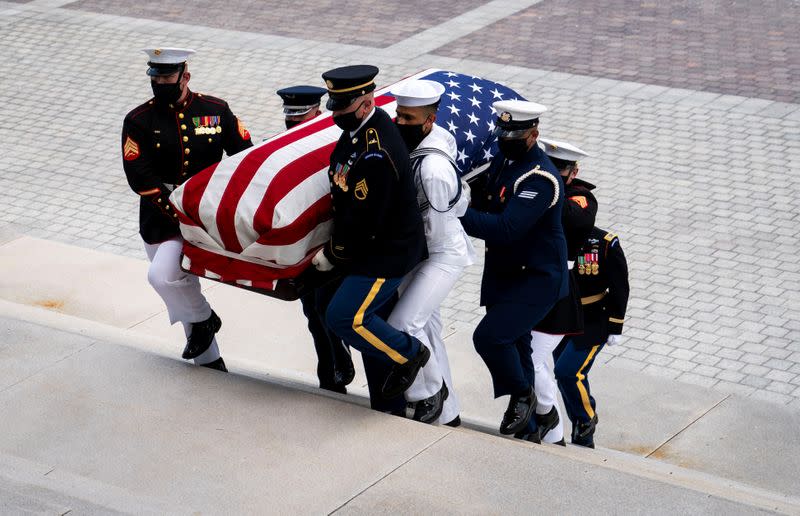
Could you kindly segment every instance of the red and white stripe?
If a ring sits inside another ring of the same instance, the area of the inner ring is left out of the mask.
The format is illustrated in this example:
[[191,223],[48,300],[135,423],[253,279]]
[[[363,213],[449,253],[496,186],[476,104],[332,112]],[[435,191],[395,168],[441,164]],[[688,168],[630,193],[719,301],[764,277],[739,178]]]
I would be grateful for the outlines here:
[[[329,238],[331,229],[330,194],[328,172],[330,155],[341,133],[328,112],[205,169],[174,190],[170,198],[179,214],[180,228],[185,241],[183,267],[194,274],[238,285],[272,290],[276,279],[295,277],[308,266],[313,255]],[[396,100],[387,93],[398,84],[430,74],[437,70],[425,70],[376,92],[376,104],[395,117]]]

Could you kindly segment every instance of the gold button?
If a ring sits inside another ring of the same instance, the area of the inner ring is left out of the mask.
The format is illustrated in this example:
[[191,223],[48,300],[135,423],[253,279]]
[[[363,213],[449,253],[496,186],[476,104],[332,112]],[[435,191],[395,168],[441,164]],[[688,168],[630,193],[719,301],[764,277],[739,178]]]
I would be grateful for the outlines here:
[[149,104],[152,105],[153,103],[153,101],[149,101]]
[[174,105],[173,104],[169,104],[170,109],[171,108],[174,108]]
[[180,125],[181,130],[186,130],[186,128],[187,128],[185,124],[181,124],[181,127]]
[[183,113],[179,113],[178,115],[179,119],[183,119],[184,118],[184,114]]
[[187,147],[184,151],[184,153],[188,155],[190,153],[190,149],[188,148]]
[[186,172],[183,172],[182,175],[183,176],[185,177],[187,174]]
[[170,209],[170,205],[168,203],[165,208],[165,209],[169,210]]
[[183,142],[188,142],[188,136],[183,136],[183,139],[182,137]]
[[160,148],[160,143],[157,143],[156,146],[156,148]]
[[208,138],[208,142],[210,143],[214,141],[213,140],[212,138]]
[[157,198],[157,202],[160,203],[162,202],[162,200],[159,196],[159,198]]
[[184,161],[183,165],[186,166],[190,165],[189,164],[189,161]]
[[352,139],[352,143],[355,144],[358,142],[358,138],[353,137],[355,138]]

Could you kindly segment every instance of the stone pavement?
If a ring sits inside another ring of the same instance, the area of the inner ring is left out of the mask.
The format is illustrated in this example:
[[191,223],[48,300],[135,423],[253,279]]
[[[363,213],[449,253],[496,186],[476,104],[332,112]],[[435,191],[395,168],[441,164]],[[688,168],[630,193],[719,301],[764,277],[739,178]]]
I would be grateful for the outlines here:
[[[631,268],[631,300],[623,345],[605,350],[598,359],[625,368],[800,407],[800,273],[797,269],[799,209],[793,202],[800,185],[800,106],[797,102],[797,38],[779,33],[784,23],[797,24],[797,3],[773,2],[765,10],[780,27],[763,38],[748,27],[764,21],[739,1],[735,10],[717,9],[710,19],[732,34],[715,39],[719,55],[742,30],[753,42],[737,48],[735,63],[705,57],[698,66],[680,66],[680,40],[663,27],[673,27],[674,11],[642,5],[638,22],[620,21],[618,12],[638,3],[619,2],[614,12],[598,12],[580,27],[608,40],[634,26],[662,28],[659,38],[670,42],[662,58],[667,80],[640,61],[635,75],[616,73],[611,61],[622,55],[615,44],[605,51],[608,67],[571,67],[587,58],[583,49],[531,49],[537,57],[552,51],[559,59],[526,57],[516,53],[530,43],[528,19],[562,13],[564,3],[553,0],[468,3],[447,2],[449,21],[438,8],[418,7],[430,21],[413,28],[398,22],[383,41],[381,27],[363,19],[352,39],[333,38],[325,30],[289,29],[294,11],[272,10],[280,25],[265,22],[258,32],[234,31],[252,11],[238,2],[239,15],[192,10],[182,25],[175,16],[143,11],[120,17],[120,2],[37,0],[26,3],[0,2],[0,40],[7,56],[0,82],[5,123],[0,124],[0,222],[26,234],[134,257],[144,255],[137,234],[136,199],[125,182],[119,154],[119,134],[124,113],[150,96],[141,47],[156,44],[193,47],[200,51],[192,64],[192,88],[226,98],[257,138],[282,130],[277,88],[294,83],[320,84],[320,72],[333,66],[368,61],[380,66],[383,85],[423,68],[438,67],[492,78],[551,108],[542,122],[542,134],[575,142],[593,154],[582,165],[582,177],[599,185],[599,224],[620,234]],[[445,318],[473,324],[482,314],[477,304],[481,264],[471,268],[446,302]],[[756,76],[777,72],[766,84],[746,74],[753,63],[772,63]],[[165,13],[183,12],[183,2],[159,2]],[[629,43],[648,48],[641,29]],[[683,27],[697,23],[686,9]],[[520,27],[523,35],[500,31],[504,27]],[[497,38],[483,36],[499,30]]]

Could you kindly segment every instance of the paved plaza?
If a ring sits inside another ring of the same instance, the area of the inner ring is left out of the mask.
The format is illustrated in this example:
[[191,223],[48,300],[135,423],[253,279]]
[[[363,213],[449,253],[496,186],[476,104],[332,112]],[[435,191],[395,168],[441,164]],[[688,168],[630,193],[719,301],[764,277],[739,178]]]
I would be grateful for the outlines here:
[[[425,68],[436,67],[496,80],[549,107],[540,127],[543,135],[573,142],[593,154],[581,164],[581,177],[596,184],[600,210],[598,224],[619,234],[631,268],[631,297],[622,346],[604,349],[597,362],[800,408],[800,209],[794,200],[800,189],[800,42],[795,33],[800,20],[800,2],[786,0],[696,2],[517,0],[423,2],[335,2],[311,0],[296,4],[273,1],[198,2],[97,0],[0,1],[0,41],[5,51],[0,91],[3,113],[0,135],[0,225],[28,235],[137,258],[144,256],[138,233],[137,199],[126,184],[120,157],[120,131],[124,114],[150,96],[143,46],[189,46],[199,51],[191,64],[193,89],[225,98],[257,139],[277,133],[284,127],[277,89],[294,83],[321,84],[320,72],[335,66],[368,62],[380,66],[379,84],[386,84]],[[478,304],[481,263],[470,269],[447,301],[443,315],[451,321],[475,323],[483,314]]]

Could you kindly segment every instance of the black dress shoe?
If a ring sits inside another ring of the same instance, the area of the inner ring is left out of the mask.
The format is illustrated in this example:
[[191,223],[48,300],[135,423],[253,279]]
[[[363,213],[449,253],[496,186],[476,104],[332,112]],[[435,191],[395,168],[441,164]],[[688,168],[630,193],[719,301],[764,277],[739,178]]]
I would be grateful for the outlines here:
[[352,361],[348,363],[342,364],[337,363],[333,376],[333,383],[343,388],[351,383],[356,375]]
[[382,388],[382,395],[386,398],[394,398],[402,394],[410,387],[417,375],[420,369],[426,364],[430,357],[430,352],[426,346],[420,343],[420,350],[416,355],[403,364],[394,364],[387,377]]
[[192,323],[191,328],[192,328],[182,355],[182,359],[192,359],[198,357],[209,348],[215,335],[221,327],[221,320],[213,310],[210,317],[203,322]]
[[459,415],[457,415],[454,419],[449,422],[443,424],[446,426],[453,427],[453,428],[460,427],[462,423],[462,422]]
[[212,362],[204,364],[201,364],[201,367],[205,367],[207,368],[216,370],[227,373],[228,371],[225,364],[224,360],[220,356],[218,359]]
[[510,397],[509,404],[500,426],[500,434],[507,435],[515,434],[524,430],[533,415],[536,404],[536,397],[532,387],[529,392],[529,394],[521,396],[513,395]]
[[566,443],[564,438],[560,439],[562,440],[552,443],[553,444],[558,445],[564,447],[566,447]]
[[547,433],[556,427],[561,422],[555,407],[552,407],[550,411],[546,414],[540,415],[539,413],[534,415],[537,426],[537,428],[540,438],[543,439]]
[[594,435],[597,422],[597,417],[596,415],[587,423],[579,423],[573,427],[571,439],[572,443],[573,444],[590,448],[595,448],[593,437]]
[[525,432],[518,432],[514,434],[515,438],[531,442],[538,444],[541,444],[541,439],[539,435],[538,431],[529,433]]
[[347,390],[345,384],[335,383],[324,383],[320,382],[320,388],[326,390],[343,394],[347,394]]
[[413,416],[413,420],[422,422],[427,424],[431,424],[438,419],[442,412],[444,402],[447,398],[449,394],[446,384],[443,381],[442,388],[437,393],[427,399],[421,400],[415,403],[415,411]]

